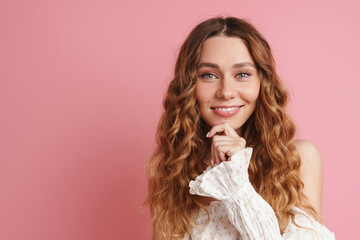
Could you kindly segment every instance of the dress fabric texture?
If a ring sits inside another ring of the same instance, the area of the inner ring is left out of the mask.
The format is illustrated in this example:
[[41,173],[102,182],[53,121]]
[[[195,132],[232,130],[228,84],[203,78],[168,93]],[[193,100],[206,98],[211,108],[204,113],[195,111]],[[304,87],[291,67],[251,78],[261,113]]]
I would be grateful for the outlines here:
[[335,235],[325,227],[299,208],[294,207],[292,210],[295,215],[295,222],[303,228],[298,227],[290,222],[285,232],[281,235],[280,230],[276,216],[272,208],[255,190],[250,183],[248,175],[248,168],[252,152],[252,148],[245,148],[232,156],[230,161],[223,162],[216,166],[209,166],[205,171],[189,184],[191,194],[215,198],[219,201],[212,201],[207,208],[210,215],[210,220],[207,224],[207,213],[201,208],[196,219],[197,227],[192,229],[190,233],[186,235],[184,239],[191,240],[219,239],[224,240],[294,240],[303,239],[310,240],[314,239],[318,240],[335,240]]

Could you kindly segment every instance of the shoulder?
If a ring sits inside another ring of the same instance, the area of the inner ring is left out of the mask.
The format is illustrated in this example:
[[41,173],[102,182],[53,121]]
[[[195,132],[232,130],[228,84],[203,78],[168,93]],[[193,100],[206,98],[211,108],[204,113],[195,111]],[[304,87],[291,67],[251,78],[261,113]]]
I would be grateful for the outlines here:
[[300,169],[301,179],[304,184],[304,194],[309,198],[310,202],[317,212],[321,215],[321,209],[322,187],[322,159],[320,153],[318,149],[312,142],[305,140],[294,140],[294,144],[299,155],[301,160],[301,165]]
[[320,152],[316,146],[311,142],[307,140],[301,139],[296,139],[295,141],[294,139],[294,144],[299,155],[301,159],[301,163],[303,167],[311,167],[321,168],[322,162],[322,160]]
[[313,163],[317,163],[317,164],[321,163],[321,158],[320,153],[317,147],[311,142],[307,140],[300,139],[296,139],[295,141],[294,139],[294,144],[296,147],[297,151],[299,154],[301,158],[302,162],[305,161],[309,164]]
[[300,157],[301,161],[301,173],[306,175],[307,174],[321,174],[322,166],[322,159],[320,153],[318,149],[312,142],[305,140],[294,140],[294,144],[296,148],[296,150]]

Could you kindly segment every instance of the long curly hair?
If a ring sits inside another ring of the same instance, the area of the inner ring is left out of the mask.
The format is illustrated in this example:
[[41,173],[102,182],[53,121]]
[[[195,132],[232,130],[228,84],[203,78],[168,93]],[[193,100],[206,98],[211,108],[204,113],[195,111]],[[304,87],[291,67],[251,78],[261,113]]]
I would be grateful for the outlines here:
[[165,239],[182,239],[195,225],[192,215],[202,208],[208,213],[204,205],[194,196],[189,193],[189,182],[194,179],[206,169],[205,157],[211,146],[211,141],[205,137],[208,128],[200,116],[198,104],[195,95],[197,69],[203,44],[207,39],[216,36],[240,37],[246,45],[256,66],[260,79],[260,91],[256,107],[254,112],[241,128],[242,136],[246,141],[248,147],[253,147],[253,152],[248,171],[250,180],[255,189],[272,207],[278,220],[282,234],[289,223],[290,219],[294,222],[294,215],[291,211],[295,205],[309,210],[314,216],[318,216],[303,192],[304,185],[300,177],[300,169],[301,161],[293,141],[296,130],[295,126],[285,111],[288,95],[275,70],[275,62],[269,45],[265,39],[252,24],[245,20],[232,17],[209,19],[201,23],[193,29],[181,47],[176,64],[174,75],[163,102],[164,110],[157,128],[157,146],[149,162],[148,169],[148,195],[143,206],[150,205],[152,216],[152,223],[158,234]]

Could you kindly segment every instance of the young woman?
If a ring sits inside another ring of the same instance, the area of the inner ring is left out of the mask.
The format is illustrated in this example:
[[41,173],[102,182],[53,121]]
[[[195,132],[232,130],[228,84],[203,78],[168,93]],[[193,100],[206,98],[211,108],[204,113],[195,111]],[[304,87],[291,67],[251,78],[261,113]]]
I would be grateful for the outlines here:
[[249,23],[240,19],[229,17],[227,18],[212,18],[196,26],[185,41],[180,50],[175,69],[175,75],[169,86],[164,102],[164,112],[159,123],[157,131],[158,145],[149,163],[149,191],[145,203],[150,205],[154,230],[153,239],[329,239],[335,239],[334,234],[321,224],[321,196],[322,186],[321,159],[318,151],[312,143],[304,140],[294,140],[295,126],[286,113],[287,94],[275,70],[275,64],[269,45],[261,34]]

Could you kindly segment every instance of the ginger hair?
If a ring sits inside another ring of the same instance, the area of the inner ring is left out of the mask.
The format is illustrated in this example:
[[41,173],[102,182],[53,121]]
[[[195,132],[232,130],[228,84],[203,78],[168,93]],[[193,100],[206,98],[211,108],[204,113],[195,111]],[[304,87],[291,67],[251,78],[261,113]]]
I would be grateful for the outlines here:
[[152,223],[158,235],[165,239],[182,239],[195,225],[192,214],[201,208],[207,212],[204,205],[189,193],[189,182],[194,179],[206,169],[206,165],[203,160],[210,147],[209,141],[205,136],[206,125],[200,116],[195,93],[197,74],[197,68],[203,44],[208,39],[215,36],[240,37],[246,45],[256,66],[260,79],[260,91],[256,107],[254,112],[241,128],[242,136],[246,141],[247,146],[254,148],[248,171],[250,181],[255,189],[272,207],[278,220],[281,233],[285,230],[291,219],[294,223],[294,215],[291,211],[294,206],[298,206],[306,210],[314,216],[318,215],[303,192],[304,185],[300,177],[300,170],[301,160],[296,150],[293,140],[297,128],[285,111],[288,99],[288,95],[286,90],[275,70],[275,62],[269,44],[253,25],[246,20],[233,17],[222,18],[218,17],[206,20],[195,27],[181,46],[175,67],[174,76],[170,83],[163,103],[164,111],[159,122],[156,135],[157,146],[149,161],[148,170],[148,195],[143,206],[150,205],[152,216]]

